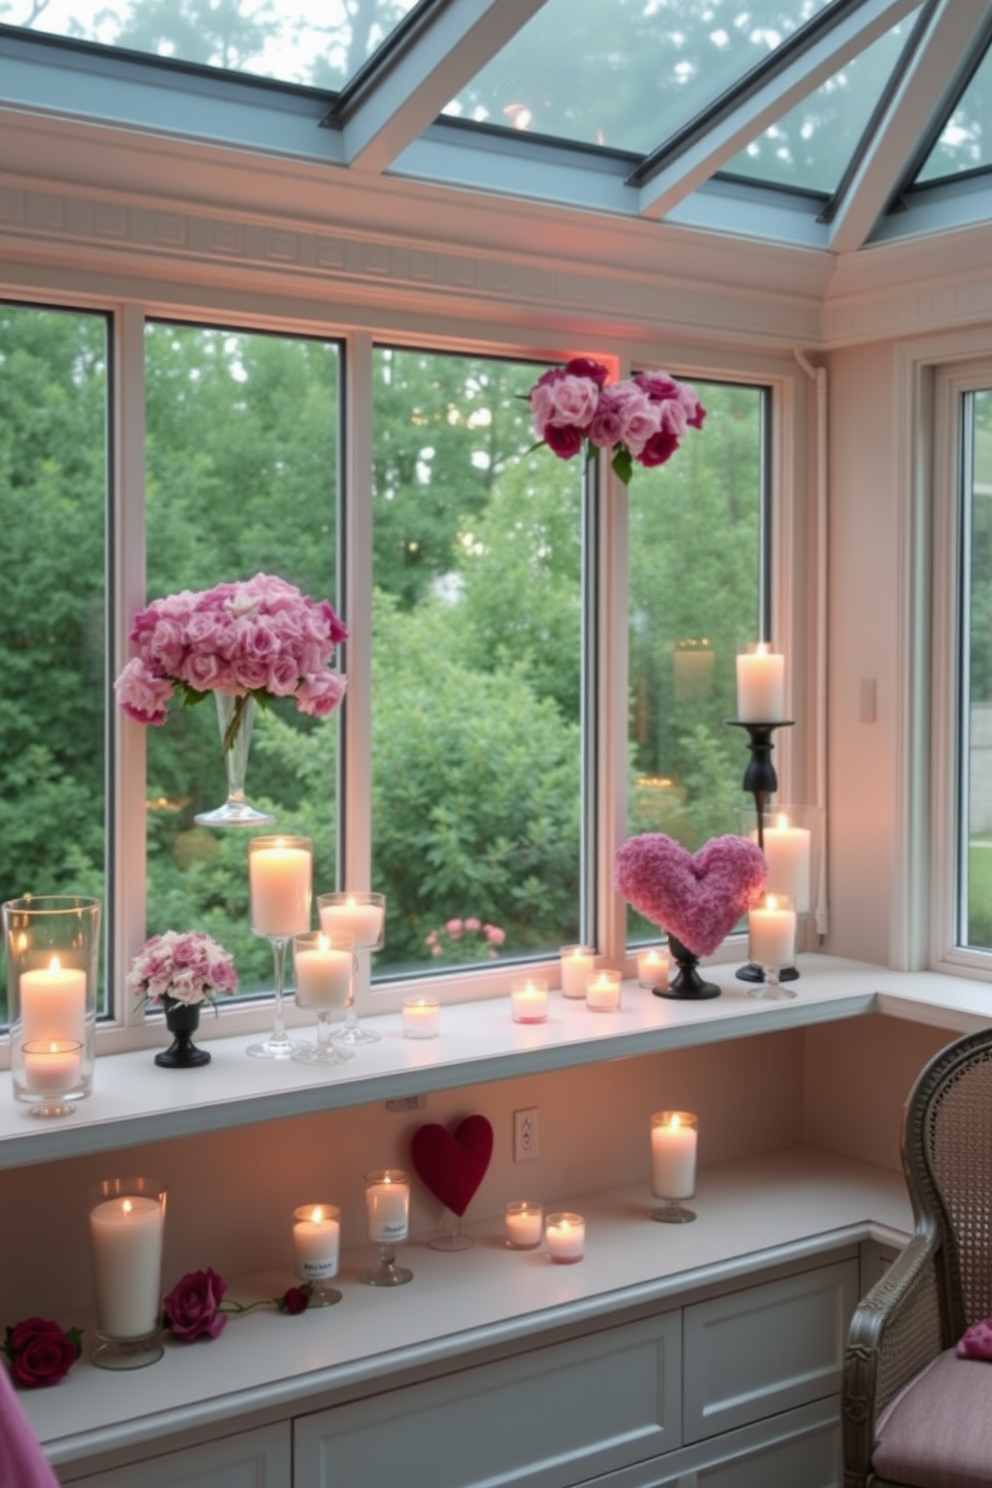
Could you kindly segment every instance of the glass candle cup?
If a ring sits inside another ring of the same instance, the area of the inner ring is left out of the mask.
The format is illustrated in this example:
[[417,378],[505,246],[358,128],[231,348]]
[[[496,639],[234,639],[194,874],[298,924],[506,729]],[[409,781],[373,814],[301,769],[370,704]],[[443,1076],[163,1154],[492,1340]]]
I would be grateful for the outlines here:
[[529,1201],[510,1201],[505,1208],[505,1235],[506,1245],[510,1248],[520,1250],[532,1250],[538,1248],[541,1242],[543,1231],[543,1205]]
[[622,979],[620,971],[603,970],[596,973],[589,981],[586,988],[586,1005],[591,1011],[608,1012],[619,1010],[621,1003],[621,991]]
[[160,1334],[162,1258],[166,1207],[166,1187],[160,1180],[147,1177],[105,1179],[89,1188],[89,1225],[98,1345],[92,1353],[92,1364],[108,1370],[130,1370],[147,1366],[163,1356]]
[[664,1201],[663,1209],[653,1212],[652,1218],[661,1222],[683,1223],[696,1219],[695,1213],[682,1205],[681,1201],[695,1195],[698,1136],[698,1120],[695,1114],[686,1111],[666,1110],[651,1115],[652,1193]]
[[583,1259],[585,1245],[585,1222],[581,1215],[565,1212],[548,1214],[545,1229],[545,1245],[551,1260],[557,1264],[575,1264]]
[[[69,1087],[58,1092],[64,1103],[91,1095],[93,1081],[101,910],[99,899],[68,895],[29,895],[3,903],[3,919],[7,959],[12,1088],[16,1100],[36,1105],[38,1100],[37,1079],[42,1079],[40,1045],[59,1045],[65,1058],[58,1073],[58,1083],[66,1084],[71,1063],[75,1077]],[[26,1067],[25,1049],[27,1045],[35,1046],[31,1070]],[[54,1072],[57,1062],[54,1055],[47,1065]],[[79,1045],[76,1055],[70,1052],[69,1045]]]
[[34,1093],[36,1103],[29,1108],[31,1115],[42,1117],[58,1117],[70,1114],[76,1108],[67,1098],[79,1084],[81,1066],[82,1046],[79,1041],[63,1039],[44,1039],[27,1043],[22,1046],[24,1088]]
[[667,988],[670,971],[670,958],[666,950],[655,947],[639,952],[637,959],[637,974],[639,987],[652,990],[656,988]]
[[409,1226],[410,1182],[408,1174],[400,1169],[371,1170],[365,1177],[366,1215],[368,1239],[379,1246],[379,1263],[361,1278],[366,1284],[384,1287],[399,1285],[411,1280],[413,1272],[396,1264],[394,1246],[408,1238]]
[[511,989],[511,1006],[512,1020],[517,1023],[532,1024],[547,1022],[548,1013],[548,989],[546,980],[535,978],[530,978],[525,981],[514,983]]
[[293,1252],[295,1277],[311,1287],[310,1305],[318,1307],[333,1305],[341,1300],[342,1293],[327,1283],[338,1274],[340,1246],[340,1209],[334,1205],[322,1203],[297,1207],[293,1212]]
[[595,971],[596,953],[592,948],[580,944],[561,947],[560,956],[561,990],[564,997],[585,999],[587,982]]
[[435,999],[415,996],[404,999],[401,1012],[404,1037],[411,1039],[421,1040],[438,1038],[440,1030],[440,1003]]

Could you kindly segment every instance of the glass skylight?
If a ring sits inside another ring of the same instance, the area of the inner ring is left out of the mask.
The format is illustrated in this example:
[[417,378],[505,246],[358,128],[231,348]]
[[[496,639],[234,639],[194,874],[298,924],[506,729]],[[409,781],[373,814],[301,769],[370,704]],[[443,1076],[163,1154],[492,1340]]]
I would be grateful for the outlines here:
[[848,62],[844,67],[724,165],[723,172],[771,184],[791,187],[833,195],[912,32],[919,14],[917,10]]
[[549,0],[539,11],[448,106],[444,112],[471,120],[538,133],[573,142],[645,154],[697,115],[835,0],[678,0]]
[[0,21],[38,32],[132,50],[140,53],[334,91],[341,90],[413,7],[417,0],[323,0],[320,6],[301,0],[149,0],[48,0],[17,0],[0,6]]
[[959,173],[992,166],[992,49],[985,56],[916,178],[920,184],[951,177]]

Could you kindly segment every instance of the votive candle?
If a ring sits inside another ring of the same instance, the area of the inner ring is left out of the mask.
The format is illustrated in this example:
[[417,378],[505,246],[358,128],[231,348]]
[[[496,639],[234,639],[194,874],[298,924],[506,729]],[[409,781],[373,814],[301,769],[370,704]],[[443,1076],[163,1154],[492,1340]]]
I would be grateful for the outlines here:
[[505,1231],[506,1243],[509,1248],[524,1250],[536,1249],[540,1245],[543,1228],[543,1205],[528,1201],[512,1201],[505,1206]]
[[670,959],[666,951],[656,948],[651,948],[640,953],[637,959],[638,982],[641,987],[650,989],[667,987],[670,968]]
[[604,970],[599,972],[587,983],[586,994],[586,1004],[589,1009],[595,1011],[616,1011],[621,1005],[621,975],[618,971]]
[[333,938],[342,937],[351,939],[358,949],[378,948],[382,940],[385,908],[383,895],[343,892],[318,895],[318,909],[322,929]]
[[350,995],[354,961],[354,953],[350,947],[334,946],[326,935],[319,933],[308,933],[294,938],[294,966],[297,1002],[303,1007],[321,1009],[340,1009],[347,1006]]
[[25,1087],[35,1095],[62,1096],[72,1092],[80,1082],[82,1045],[78,1040],[44,1039],[24,1044],[22,1048]]
[[558,1264],[575,1264],[583,1259],[585,1244],[585,1223],[582,1216],[572,1213],[555,1213],[548,1216],[545,1231],[545,1242],[548,1253],[552,1261]]
[[440,1029],[440,1004],[437,1000],[424,997],[410,997],[403,1000],[402,1008],[402,1018],[404,1037],[412,1039],[432,1039],[438,1037]]
[[564,997],[584,998],[588,981],[595,969],[596,955],[591,948],[581,945],[562,946],[560,954],[561,991]]
[[512,1018],[513,1022],[530,1024],[546,1022],[548,1014],[548,991],[546,981],[539,979],[530,979],[514,985],[511,990],[511,1004]]
[[781,967],[791,966],[795,953],[796,915],[790,900],[782,895],[766,894],[762,903],[751,906],[748,912],[749,946],[750,961],[760,966]]

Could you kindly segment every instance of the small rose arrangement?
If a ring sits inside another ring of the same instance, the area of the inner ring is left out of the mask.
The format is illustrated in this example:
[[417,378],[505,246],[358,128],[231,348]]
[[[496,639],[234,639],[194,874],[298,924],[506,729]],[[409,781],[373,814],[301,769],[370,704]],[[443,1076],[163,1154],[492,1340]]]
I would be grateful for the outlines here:
[[65,1330],[56,1322],[38,1317],[31,1317],[5,1330],[5,1340],[0,1349],[8,1360],[11,1378],[21,1388],[38,1388],[54,1385],[62,1379],[82,1353],[82,1331],[76,1327]]
[[591,358],[576,358],[543,374],[527,394],[536,435],[559,458],[567,461],[585,449],[588,460],[600,449],[612,450],[612,468],[620,481],[629,484],[635,463],[646,468],[661,466],[671,458],[688,428],[701,428],[706,413],[694,389],[663,371],[644,372],[608,385],[608,368]]
[[229,1316],[246,1314],[264,1308],[272,1309],[296,1316],[308,1308],[313,1289],[310,1283],[291,1287],[276,1297],[243,1304],[226,1297],[227,1283],[210,1268],[185,1274],[163,1300],[162,1326],[170,1331],[176,1340],[184,1342],[218,1338],[226,1326]]
[[204,931],[180,932],[170,930],[149,939],[135,958],[127,979],[128,989],[144,1002],[159,1003],[164,1000],[190,1005],[214,1001],[218,995],[233,993],[237,987],[237,975],[232,956]]
[[274,697],[294,696],[298,710],[313,717],[325,717],[343,700],[347,680],[329,666],[337,645],[348,637],[348,631],[327,599],[315,603],[283,579],[258,573],[251,580],[220,584],[204,592],[183,591],[153,602],[136,616],[129,635],[140,653],[123,668],[114,685],[118,702],[127,715],[144,724],[162,725],[168,716],[166,704],[174,692],[180,693],[184,708],[197,704],[210,692],[228,693],[238,698],[223,740],[224,752],[232,748],[249,695],[264,706]]
[[442,926],[432,930],[424,937],[424,943],[429,948],[431,956],[438,959],[449,957],[461,962],[496,959],[506,939],[506,931],[500,927],[472,916],[465,918],[451,918]]

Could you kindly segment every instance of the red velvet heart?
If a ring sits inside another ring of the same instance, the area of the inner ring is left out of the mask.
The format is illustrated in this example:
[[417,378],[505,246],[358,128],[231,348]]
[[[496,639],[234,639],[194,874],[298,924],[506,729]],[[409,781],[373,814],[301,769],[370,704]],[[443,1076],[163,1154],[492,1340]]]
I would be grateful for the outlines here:
[[755,842],[734,835],[711,839],[693,856],[682,845],[660,833],[630,838],[616,853],[616,882],[619,892],[644,916],[670,933],[697,956],[711,955],[764,886],[767,871],[764,855]]
[[417,1129],[412,1140],[412,1159],[414,1168],[430,1192],[458,1216],[462,1216],[481,1183],[490,1163],[493,1145],[493,1129],[487,1118],[481,1115],[470,1115],[462,1121],[453,1134],[439,1124],[427,1124]]

